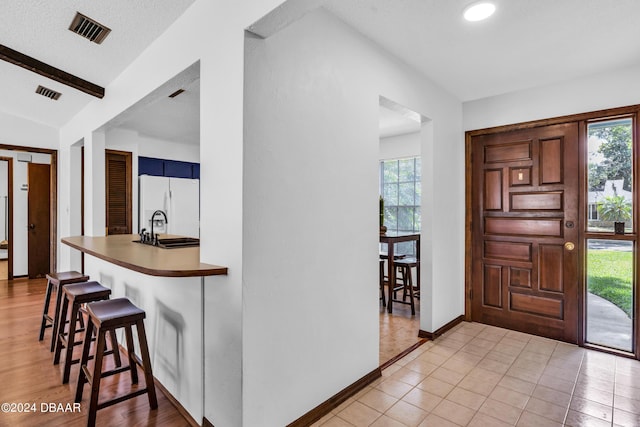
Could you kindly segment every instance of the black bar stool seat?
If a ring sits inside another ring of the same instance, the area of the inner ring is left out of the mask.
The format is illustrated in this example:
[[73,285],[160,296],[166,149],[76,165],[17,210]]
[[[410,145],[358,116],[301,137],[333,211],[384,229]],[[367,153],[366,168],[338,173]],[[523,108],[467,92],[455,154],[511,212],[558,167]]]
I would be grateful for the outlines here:
[[[393,291],[394,297],[393,302],[401,303],[410,305],[412,315],[415,315],[415,298],[419,298],[419,287],[414,287],[412,276],[412,268],[419,268],[419,261],[414,257],[408,257],[400,259],[394,261],[394,266],[402,273],[402,283],[393,287]],[[396,293],[401,290],[403,291],[403,296],[401,300],[396,298]],[[406,300],[408,296],[409,301]]]
[[[88,318],[81,360],[81,367],[76,389],[75,403],[81,403],[83,394],[84,382],[91,383],[91,393],[87,425],[91,427],[95,425],[97,411],[104,408],[143,394],[147,392],[150,409],[156,409],[158,406],[144,325],[145,311],[137,307],[127,298],[117,298],[87,304],[87,310]],[[130,371],[132,384],[138,384],[137,366],[141,367],[144,373],[145,381],[145,388],[132,391],[125,395],[98,404],[101,378],[127,371]],[[102,371],[102,363],[105,345],[105,336],[106,332],[113,333],[120,328],[124,328],[129,362],[128,366],[121,367],[107,371]],[[94,359],[93,372],[90,372],[87,364],[91,347],[90,341],[94,328],[96,336],[95,355]],[[141,359],[135,353],[132,326],[136,325]]]
[[[58,331],[58,320],[62,297],[62,292],[60,287],[70,284],[89,281],[89,276],[75,271],[67,271],[63,272],[51,273],[46,274],[47,281],[47,286],[39,335],[39,341],[43,340],[46,328],[52,328],[52,333],[50,351],[53,352],[55,348],[56,339]],[[56,298],[53,317],[48,314],[51,298],[52,291],[56,291]]]

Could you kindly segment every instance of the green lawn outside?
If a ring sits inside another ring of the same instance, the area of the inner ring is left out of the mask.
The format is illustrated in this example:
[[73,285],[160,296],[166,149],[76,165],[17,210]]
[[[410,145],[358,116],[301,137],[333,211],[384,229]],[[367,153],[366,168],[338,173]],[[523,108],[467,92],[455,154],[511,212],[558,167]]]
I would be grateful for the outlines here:
[[588,250],[587,257],[587,284],[589,292],[608,300],[626,312],[629,317],[631,317],[632,305],[632,278],[633,274],[632,257],[632,252],[615,251],[605,250],[592,250]]

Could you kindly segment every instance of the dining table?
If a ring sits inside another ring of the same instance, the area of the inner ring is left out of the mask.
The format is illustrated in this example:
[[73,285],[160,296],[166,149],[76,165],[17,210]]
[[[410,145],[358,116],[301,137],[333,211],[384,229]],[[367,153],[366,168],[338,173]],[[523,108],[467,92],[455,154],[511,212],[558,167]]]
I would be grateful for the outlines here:
[[[420,232],[387,231],[380,234],[380,243],[384,243],[387,244],[387,250],[388,260],[387,258],[388,271],[387,275],[389,284],[388,288],[387,309],[388,313],[392,313],[393,291],[396,281],[396,271],[394,262],[395,254],[395,245],[402,242],[415,241],[415,249],[416,259],[420,261]],[[420,283],[420,268],[417,268],[417,278],[416,276],[418,287]]]

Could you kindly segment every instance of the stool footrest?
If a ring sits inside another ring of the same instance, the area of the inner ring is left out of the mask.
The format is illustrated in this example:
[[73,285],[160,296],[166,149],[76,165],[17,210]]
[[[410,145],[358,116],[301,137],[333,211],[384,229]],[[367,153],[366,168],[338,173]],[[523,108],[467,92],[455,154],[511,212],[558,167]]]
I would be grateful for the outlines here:
[[[76,364],[80,362],[80,359],[75,359],[71,360],[70,364]],[[104,352],[104,355],[108,355],[113,354],[113,350],[108,350]],[[89,355],[88,358],[88,360],[93,360],[94,358],[94,356],[93,355]]]
[[144,394],[148,392],[147,387],[143,388],[145,389],[141,389],[123,396],[107,401],[97,404],[97,410],[99,410],[113,405],[124,401],[137,396]]
[[[117,374],[123,372],[129,371],[132,367],[128,365],[122,367],[107,371],[102,372],[101,374],[101,378],[103,378]],[[135,369],[135,365],[133,368]]]

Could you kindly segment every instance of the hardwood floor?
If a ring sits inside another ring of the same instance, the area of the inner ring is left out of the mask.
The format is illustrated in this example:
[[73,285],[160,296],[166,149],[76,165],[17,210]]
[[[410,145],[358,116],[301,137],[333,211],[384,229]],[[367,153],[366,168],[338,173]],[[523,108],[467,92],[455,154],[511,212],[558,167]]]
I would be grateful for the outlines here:
[[8,260],[6,259],[2,259],[4,260],[0,260],[0,280],[6,280],[8,277]]
[[410,306],[396,303],[393,304],[393,313],[389,314],[386,309],[380,303],[380,331],[379,362],[381,366],[394,358],[409,348],[426,340],[418,337],[420,326],[420,300],[416,298],[416,314],[412,316]]
[[[50,404],[54,404],[53,409],[73,407],[78,369],[78,364],[72,365],[70,384],[61,384],[63,361],[57,366],[53,365],[53,355],[49,350],[52,329],[47,329],[44,340],[37,341],[46,284],[44,279],[31,280],[19,279],[12,281],[0,280],[0,405],[4,405],[0,414],[0,427],[60,426],[73,427],[86,426],[90,386],[85,384],[84,397],[77,412],[50,411]],[[190,426],[193,421],[184,417],[165,395],[157,386],[158,410],[150,410],[146,394],[98,411],[96,426]],[[101,379],[100,402],[125,393],[131,389],[129,372]],[[13,404],[15,410],[26,404],[33,412],[5,412],[6,403]],[[112,362],[112,357],[106,356],[105,370]],[[144,387],[144,377],[139,370],[140,387]],[[79,356],[80,346],[75,346]]]

